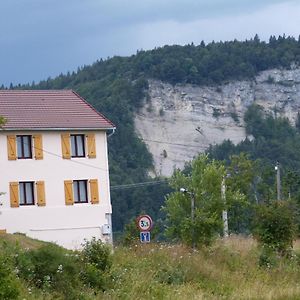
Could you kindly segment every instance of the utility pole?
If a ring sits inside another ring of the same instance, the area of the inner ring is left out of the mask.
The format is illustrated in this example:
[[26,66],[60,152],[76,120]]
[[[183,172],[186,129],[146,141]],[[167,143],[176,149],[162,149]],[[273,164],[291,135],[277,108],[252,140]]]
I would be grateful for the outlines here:
[[279,162],[277,162],[275,168],[276,172],[276,176],[277,192],[277,200],[280,201],[281,199],[281,184],[280,171],[280,167]]
[[188,194],[190,196],[191,202],[191,218],[192,226],[191,230],[192,240],[192,248],[194,249],[196,248],[195,237],[194,223],[195,215],[195,196],[194,192],[191,192],[184,188],[180,188],[180,192],[183,193]]
[[223,201],[224,207],[223,211],[222,211],[223,229],[223,234],[224,238],[227,238],[229,236],[228,221],[228,215],[226,207],[226,189],[225,176],[223,176],[221,186],[221,197]]

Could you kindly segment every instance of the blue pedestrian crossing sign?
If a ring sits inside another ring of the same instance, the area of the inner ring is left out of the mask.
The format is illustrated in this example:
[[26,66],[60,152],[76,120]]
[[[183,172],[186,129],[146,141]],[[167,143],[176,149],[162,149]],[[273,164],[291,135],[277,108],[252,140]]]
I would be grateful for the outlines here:
[[140,232],[140,242],[143,243],[150,243],[150,238],[151,240],[150,233],[151,232],[144,231],[142,232]]

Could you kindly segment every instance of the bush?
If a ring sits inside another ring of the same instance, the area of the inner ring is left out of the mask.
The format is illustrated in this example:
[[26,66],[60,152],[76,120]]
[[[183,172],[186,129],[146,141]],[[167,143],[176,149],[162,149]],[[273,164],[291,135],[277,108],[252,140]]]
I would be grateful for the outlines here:
[[16,262],[20,277],[44,291],[55,291],[64,295],[66,299],[78,299],[77,291],[80,291],[81,282],[78,275],[80,271],[78,258],[74,254],[63,249],[53,244],[49,244],[35,250],[24,251],[19,254],[16,259]]
[[125,225],[125,228],[122,240],[122,244],[126,246],[130,246],[131,245],[139,242],[139,236],[140,232],[139,231],[136,223],[136,219],[135,218]]
[[81,273],[81,277],[83,281],[91,287],[99,289],[105,290],[106,286],[106,277],[107,273],[110,269],[112,264],[112,260],[111,251],[110,247],[102,242],[101,240],[97,240],[94,238],[90,241],[86,241],[83,248],[81,255],[84,263],[84,269]]
[[267,205],[261,205],[257,207],[256,212],[256,222],[254,232],[257,239],[263,249],[268,249],[267,253],[273,252],[281,256],[288,255],[293,245],[293,241],[296,237],[297,228],[295,222],[295,216],[290,202],[277,201]]
[[17,278],[13,272],[4,256],[0,256],[0,299],[6,300],[7,299],[18,299],[18,297],[20,293],[20,286],[19,282]]

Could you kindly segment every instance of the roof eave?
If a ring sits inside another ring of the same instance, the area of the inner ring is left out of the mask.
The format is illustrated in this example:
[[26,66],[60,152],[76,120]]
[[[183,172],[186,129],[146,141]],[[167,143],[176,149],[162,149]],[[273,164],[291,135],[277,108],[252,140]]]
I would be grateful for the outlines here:
[[54,127],[52,128],[0,128],[0,131],[69,131],[73,130],[80,131],[89,131],[94,130],[98,131],[109,130],[114,130],[117,128],[115,127],[103,127],[91,128],[93,127],[87,128],[80,128],[76,127],[64,128],[58,128]]

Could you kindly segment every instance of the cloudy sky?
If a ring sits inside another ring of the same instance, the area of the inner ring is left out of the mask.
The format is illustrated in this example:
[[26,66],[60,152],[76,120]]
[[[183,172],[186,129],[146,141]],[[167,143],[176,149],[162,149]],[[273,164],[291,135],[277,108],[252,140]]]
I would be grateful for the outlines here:
[[236,39],[241,40],[249,39],[257,33],[261,39],[268,40],[270,35],[291,35],[298,38],[300,31],[300,0],[294,0],[0,0],[0,84],[36,82],[69,71],[76,70],[78,66],[88,65],[99,59],[120,55],[125,56],[133,54],[140,49],[145,50],[160,46],[178,44],[182,45],[193,42],[198,45],[203,39],[205,42]]

